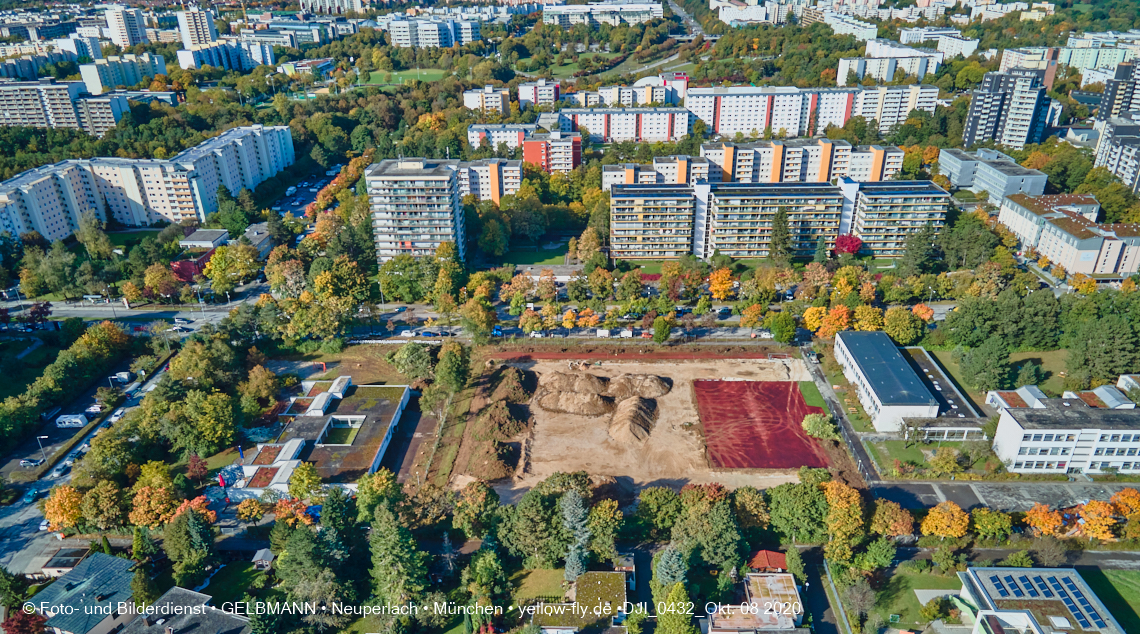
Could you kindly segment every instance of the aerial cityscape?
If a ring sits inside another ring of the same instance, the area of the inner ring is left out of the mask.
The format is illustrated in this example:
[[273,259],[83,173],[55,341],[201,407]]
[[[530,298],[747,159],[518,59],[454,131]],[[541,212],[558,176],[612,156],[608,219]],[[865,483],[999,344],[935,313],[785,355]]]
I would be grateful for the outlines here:
[[1140,2],[1000,2],[996,0],[194,0],[106,3],[0,0],[0,377],[0,633],[26,634],[1140,634]]

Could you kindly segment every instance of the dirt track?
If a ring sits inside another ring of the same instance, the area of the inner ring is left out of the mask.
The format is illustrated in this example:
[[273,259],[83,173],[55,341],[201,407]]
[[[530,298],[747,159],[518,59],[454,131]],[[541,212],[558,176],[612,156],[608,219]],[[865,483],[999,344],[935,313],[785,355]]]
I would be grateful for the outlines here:
[[[620,374],[653,374],[673,380],[672,391],[658,399],[659,419],[645,444],[619,444],[607,434],[608,416],[591,417],[548,412],[534,407],[536,420],[526,473],[521,479],[502,483],[495,487],[505,499],[513,499],[552,473],[584,470],[593,475],[614,476],[621,489],[631,491],[652,485],[680,486],[687,483],[719,482],[730,487],[749,485],[764,488],[796,480],[795,471],[770,471],[713,470],[709,467],[692,390],[692,379],[718,379],[733,378],[757,381],[790,381],[811,380],[801,360],[734,359],[699,360],[651,362],[604,362],[587,370],[593,374],[612,378]],[[567,360],[508,359],[511,365],[539,372],[569,372]]]

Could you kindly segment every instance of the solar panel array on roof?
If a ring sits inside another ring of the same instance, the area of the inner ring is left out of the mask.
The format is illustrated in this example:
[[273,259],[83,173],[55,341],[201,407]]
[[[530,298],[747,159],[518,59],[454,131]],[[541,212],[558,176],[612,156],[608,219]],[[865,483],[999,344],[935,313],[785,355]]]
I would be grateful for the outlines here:
[[990,578],[991,583],[994,585],[1000,597],[1005,598],[1009,597],[1009,593],[1006,589],[997,575],[992,575]]
[[[1090,623],[1088,619],[1057,580],[1053,575],[1047,578],[1051,585],[1063,602],[1073,615],[1082,629],[1090,629]],[[1075,588],[1075,586],[1069,578],[1063,579],[1068,587]]]
[[1033,580],[1045,598],[1053,598],[1054,596],[1053,592],[1049,589],[1047,585],[1041,576],[1034,576]]
[[1012,590],[1013,594],[1016,598],[1020,598],[1024,597],[1024,592],[1020,588],[1017,583],[1014,579],[1012,575],[1008,575],[1003,578],[1003,580],[1009,587]]
[[1018,577],[1018,581],[1023,585],[1031,598],[1038,598],[1040,595],[1036,589],[1032,585],[1027,575],[1023,575]]
[[1092,620],[1098,627],[1104,629],[1106,625],[1102,618],[1082,592],[1070,578],[1065,577],[1064,582],[1071,593],[1076,597],[1078,602]]

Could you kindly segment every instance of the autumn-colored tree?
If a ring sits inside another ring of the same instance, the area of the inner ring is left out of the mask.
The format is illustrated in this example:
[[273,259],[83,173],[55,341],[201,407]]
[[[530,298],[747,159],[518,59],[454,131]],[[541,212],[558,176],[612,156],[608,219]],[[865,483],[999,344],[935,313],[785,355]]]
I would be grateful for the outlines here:
[[84,496],[81,506],[82,514],[89,524],[103,530],[122,524],[123,516],[123,502],[121,488],[115,483],[109,480],[104,480],[88,491]]
[[866,303],[871,303],[875,301],[877,297],[877,292],[875,284],[870,281],[864,281],[859,288],[859,294],[860,300]]
[[45,624],[48,618],[36,612],[29,613],[23,610],[9,609],[8,616],[0,625],[4,632],[8,634],[41,634],[46,631]]
[[835,252],[838,254],[857,254],[863,245],[863,240],[857,236],[849,234],[838,235],[835,244]]
[[188,458],[187,469],[186,473],[190,477],[196,480],[200,480],[206,476],[209,472],[207,461],[196,454],[190,454]]
[[899,345],[910,345],[922,336],[923,330],[922,321],[904,306],[893,306],[885,311],[883,322],[883,330]]
[[531,309],[526,309],[519,318],[519,326],[523,331],[528,333],[542,329],[543,325],[543,320],[540,314]]
[[577,316],[573,310],[569,309],[562,315],[562,326],[568,330],[573,329],[577,321]]
[[876,499],[874,512],[871,521],[871,532],[887,537],[895,537],[913,534],[913,517],[910,512],[904,509],[896,502],[883,499]]
[[861,305],[856,307],[854,314],[855,322],[854,329],[858,331],[878,331],[883,329],[884,325],[884,315],[882,310],[873,306]]
[[820,306],[813,306],[806,309],[803,315],[803,323],[804,327],[813,332],[819,331],[827,314],[827,309]]
[[1042,256],[1037,262],[1037,266],[1043,270],[1047,270],[1051,265],[1051,261],[1047,256]]
[[154,263],[147,268],[144,273],[144,286],[156,295],[167,297],[174,295],[177,289],[178,281],[174,275],[170,268],[160,263]]
[[1031,509],[1026,513],[1025,520],[1026,524],[1036,530],[1037,534],[1042,537],[1051,536],[1056,536],[1063,526],[1064,523],[1062,515],[1059,511],[1052,511],[1047,505],[1040,503],[1035,503]]
[[532,277],[524,273],[518,273],[507,283],[502,285],[499,290],[500,300],[505,303],[511,301],[515,295],[520,293],[525,297],[531,294],[534,290],[534,282]]
[[143,292],[132,281],[125,281],[120,287],[120,291],[123,297],[129,302],[137,302],[143,298]]
[[208,508],[208,499],[204,496],[199,496],[189,500],[184,500],[178,507],[171,516],[171,520],[184,512],[191,510],[199,512],[202,517],[212,524],[217,521],[217,513]]
[[238,504],[236,511],[239,519],[246,522],[257,522],[261,520],[264,515],[264,508],[262,504],[259,500],[252,498],[247,498]]
[[552,269],[544,269],[540,272],[540,276],[536,291],[539,298],[548,302],[554,300],[557,296],[558,292],[554,272]]
[[577,314],[577,326],[580,328],[592,328],[598,326],[601,321],[601,316],[596,313],[590,308],[585,308]]
[[934,309],[924,304],[920,303],[912,307],[912,313],[927,323],[930,323],[934,317]]
[[1140,491],[1134,488],[1125,488],[1118,491],[1111,496],[1110,501],[1116,509],[1117,514],[1124,517],[1128,517],[1140,511]]
[[941,537],[942,539],[963,537],[967,532],[970,516],[955,503],[950,501],[945,501],[932,508],[922,522],[921,530],[924,535]]
[[1115,508],[1111,503],[1100,500],[1092,500],[1079,507],[1078,512],[1084,522],[1081,526],[1081,533],[1088,537],[1103,540],[1108,540],[1114,538],[1114,530],[1118,522],[1114,515]]
[[134,525],[155,529],[168,522],[177,508],[178,504],[169,488],[145,486],[136,490],[132,503],[132,509],[129,514],[128,519]]
[[1082,273],[1076,273],[1069,278],[1069,283],[1074,290],[1083,295],[1090,295],[1096,292],[1097,288],[1097,284],[1096,280]]
[[590,290],[595,299],[607,300],[613,295],[614,288],[613,287],[614,282],[613,275],[607,270],[601,267],[599,267],[589,274],[588,279]]
[[833,307],[824,318],[820,328],[817,333],[820,337],[828,339],[834,338],[837,333],[847,329],[850,326],[852,318],[852,310],[847,306],[842,304]]
[[1050,273],[1053,277],[1059,280],[1064,280],[1068,274],[1065,268],[1058,264],[1053,266]]
[[313,525],[313,518],[306,512],[308,505],[303,500],[296,498],[283,498],[276,503],[274,507],[274,512],[276,521],[285,523],[290,526],[297,526],[298,524]]
[[823,263],[808,263],[803,274],[803,281],[804,285],[814,288],[819,288],[827,285],[831,282],[832,276]]
[[53,488],[45,503],[44,510],[44,516],[49,522],[52,531],[58,531],[73,527],[77,525],[82,516],[81,508],[83,496],[78,490],[69,485],[62,485]]
[[983,507],[972,510],[972,516],[974,531],[979,537],[1002,539],[1008,536],[1012,530],[1012,519],[1008,513]]
[[765,306],[758,304],[746,307],[741,314],[740,326],[751,329],[758,327],[762,323],[765,311]]
[[727,268],[720,268],[711,273],[708,280],[710,293],[715,300],[722,301],[727,299],[733,290],[733,278],[732,271]]
[[858,491],[842,482],[834,480],[820,484],[828,503],[828,512],[825,520],[831,540],[825,545],[825,556],[832,561],[843,562],[850,561],[853,556],[853,543],[864,534],[863,513],[863,501]]

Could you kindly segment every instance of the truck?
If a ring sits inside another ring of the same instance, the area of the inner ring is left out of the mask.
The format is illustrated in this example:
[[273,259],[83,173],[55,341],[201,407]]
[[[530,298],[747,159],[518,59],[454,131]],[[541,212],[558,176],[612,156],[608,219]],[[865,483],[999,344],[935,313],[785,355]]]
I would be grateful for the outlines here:
[[620,332],[620,338],[634,338],[634,333],[633,329],[625,329]]
[[608,329],[597,329],[597,338],[611,338],[611,331]]
[[75,415],[65,415],[59,416],[56,420],[57,427],[62,428],[80,428],[85,427],[88,423],[88,419],[83,414],[77,414]]
[[291,186],[286,190],[285,195],[286,197],[291,196],[295,194],[297,190],[297,186]]

